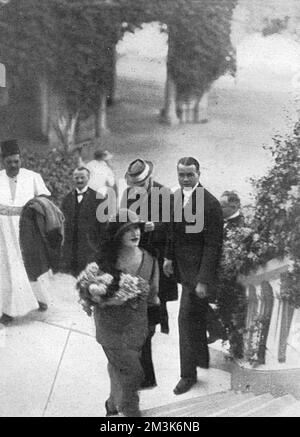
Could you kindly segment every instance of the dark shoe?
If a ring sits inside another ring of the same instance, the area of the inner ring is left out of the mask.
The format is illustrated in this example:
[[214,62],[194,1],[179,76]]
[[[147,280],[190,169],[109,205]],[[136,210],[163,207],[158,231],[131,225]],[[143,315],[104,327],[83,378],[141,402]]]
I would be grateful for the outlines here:
[[46,303],[38,302],[39,306],[39,311],[43,312],[47,310],[48,309],[48,305]]
[[210,365],[209,367],[209,362],[205,361],[203,361],[199,360],[197,363],[197,367],[199,367],[203,369],[209,369]]
[[108,400],[105,401],[106,417],[114,416],[118,415],[118,410],[116,409],[110,409],[109,405],[108,404]]
[[175,395],[179,395],[184,393],[190,390],[192,386],[196,384],[197,380],[197,378],[181,378],[180,380],[173,391]]
[[6,325],[12,322],[13,321],[13,317],[12,317],[8,315],[3,313],[2,317],[0,319],[0,323],[4,325]]
[[156,387],[157,385],[156,381],[154,381],[144,380],[141,384],[140,388],[141,390],[146,389],[150,389]]

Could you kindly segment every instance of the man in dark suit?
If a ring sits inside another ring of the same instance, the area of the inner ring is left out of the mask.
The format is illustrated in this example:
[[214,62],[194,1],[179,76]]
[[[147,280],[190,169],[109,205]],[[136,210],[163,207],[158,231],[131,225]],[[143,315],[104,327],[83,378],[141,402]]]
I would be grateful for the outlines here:
[[[174,203],[174,214],[181,210],[183,216],[180,221],[174,217],[165,254],[164,270],[166,275],[170,275],[176,270],[178,278],[182,285],[182,291],[179,314],[179,335],[181,378],[174,390],[175,394],[185,393],[197,382],[197,366],[204,368],[209,368],[209,356],[206,329],[206,321],[209,302],[214,302],[215,296],[216,273],[222,248],[223,220],[221,207],[216,198],[200,185],[200,167],[198,161],[191,157],[186,157],[179,160],[177,167],[178,179],[181,189]],[[203,225],[191,230],[197,223],[203,217]]]
[[159,285],[160,315],[153,314],[149,313],[149,334],[142,351],[142,364],[145,376],[142,388],[150,388],[156,386],[156,381],[152,359],[151,344],[151,340],[155,332],[155,324],[161,323],[161,332],[165,333],[169,333],[167,302],[177,300],[178,296],[176,280],[174,276],[166,277],[163,271],[163,260],[169,225],[169,221],[163,221],[163,198],[167,199],[167,202],[172,203],[172,194],[170,189],[153,180],[152,176],[153,170],[153,166],[152,162],[141,159],[137,159],[129,165],[126,175],[126,179],[128,186],[122,197],[121,202],[122,208],[129,208],[136,204],[137,208],[134,210],[145,223],[144,233],[142,233],[140,246],[144,248],[157,257],[160,271]]
[[[226,264],[226,259],[222,259],[221,263],[219,287],[217,299],[218,303],[218,310],[222,323],[225,328],[227,338],[230,342],[230,350],[234,357],[239,358],[243,358],[243,336],[241,327],[244,328],[246,301],[244,288],[237,280],[237,269],[231,269],[228,271]],[[233,191],[225,191],[220,198],[220,202],[223,213],[224,223],[224,248],[227,245],[234,236],[244,225],[245,220],[241,208],[241,202],[237,193]]]
[[240,227],[244,225],[244,217],[241,211],[241,203],[240,199],[238,195],[235,191],[226,191],[221,195],[220,202],[223,213],[224,223],[224,228],[225,234],[224,238],[226,238],[226,234],[228,230],[233,230]]
[[88,187],[89,177],[89,170],[84,167],[80,167],[74,170],[73,177],[75,189],[68,193],[63,200],[61,208],[65,216],[64,231],[64,241],[62,253],[61,270],[76,276],[86,267],[87,263],[95,261],[96,257],[96,251],[99,244],[100,232],[101,226],[96,217],[96,212],[101,199],[97,199],[97,192]]
[[[224,222],[224,229],[223,238],[225,242],[228,238],[229,231],[233,231],[243,226],[244,222],[244,217],[241,211],[241,202],[238,194],[234,191],[224,191],[220,198],[220,204],[222,209]],[[217,313],[210,307],[207,320],[208,343],[212,343],[219,339],[227,340],[225,331],[228,324],[227,321],[219,319]],[[221,309],[221,313],[225,311],[230,306],[235,302],[238,295],[237,289],[242,289],[237,283],[235,289],[232,289],[232,282],[228,283],[222,272],[222,280],[218,282],[222,293],[217,297],[219,309]],[[230,303],[228,306],[228,299]]]

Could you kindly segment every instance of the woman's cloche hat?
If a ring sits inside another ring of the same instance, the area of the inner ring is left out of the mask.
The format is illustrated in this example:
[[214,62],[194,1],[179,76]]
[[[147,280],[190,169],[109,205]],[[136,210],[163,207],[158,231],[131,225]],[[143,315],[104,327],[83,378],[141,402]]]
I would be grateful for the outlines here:
[[123,234],[130,229],[130,227],[138,225],[142,230],[144,226],[145,222],[142,221],[135,212],[125,208],[120,208],[116,215],[112,216],[107,223],[107,227],[106,231],[110,236],[111,240],[115,240]]

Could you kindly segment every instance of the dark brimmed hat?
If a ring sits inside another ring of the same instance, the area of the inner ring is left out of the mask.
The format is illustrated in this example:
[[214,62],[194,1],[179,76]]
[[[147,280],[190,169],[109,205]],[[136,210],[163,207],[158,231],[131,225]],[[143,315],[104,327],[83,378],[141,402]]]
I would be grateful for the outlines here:
[[3,159],[9,156],[13,155],[20,154],[20,151],[17,140],[16,139],[12,139],[10,140],[2,141],[1,144],[1,154]]
[[138,216],[135,212],[124,208],[121,208],[115,216],[111,217],[107,223],[107,228],[106,230],[109,235],[111,240],[115,240],[127,231],[130,227],[138,225],[140,226],[141,230],[144,228],[144,223]]
[[130,183],[134,184],[135,183],[141,183],[145,181],[148,177],[150,177],[153,171],[153,164],[152,162],[141,159],[136,159],[135,161],[131,162],[125,175],[126,180]]

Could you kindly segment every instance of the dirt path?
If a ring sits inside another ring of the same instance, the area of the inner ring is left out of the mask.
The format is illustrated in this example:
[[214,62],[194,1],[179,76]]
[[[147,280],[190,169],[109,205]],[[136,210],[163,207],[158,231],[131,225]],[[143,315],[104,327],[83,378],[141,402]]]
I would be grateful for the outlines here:
[[163,104],[163,83],[156,81],[149,82],[122,78],[118,81],[117,100],[115,107],[110,109],[109,124],[112,134],[103,139],[103,147],[111,150],[115,156],[114,164],[117,176],[122,178],[129,162],[137,157],[141,157],[152,160],[155,165],[155,173],[158,180],[172,187],[177,183],[176,174],[176,162],[182,156],[192,155],[199,159],[202,167],[202,181],[217,197],[226,189],[237,189],[243,198],[248,200],[250,188],[249,177],[263,175],[270,162],[270,154],[263,149],[263,145],[270,145],[274,134],[288,132],[291,128],[294,111],[293,95],[289,92],[249,90],[233,85],[216,87],[212,92],[210,98],[210,121],[206,124],[192,125],[183,125],[173,128],[169,128],[158,123],[158,113]]

